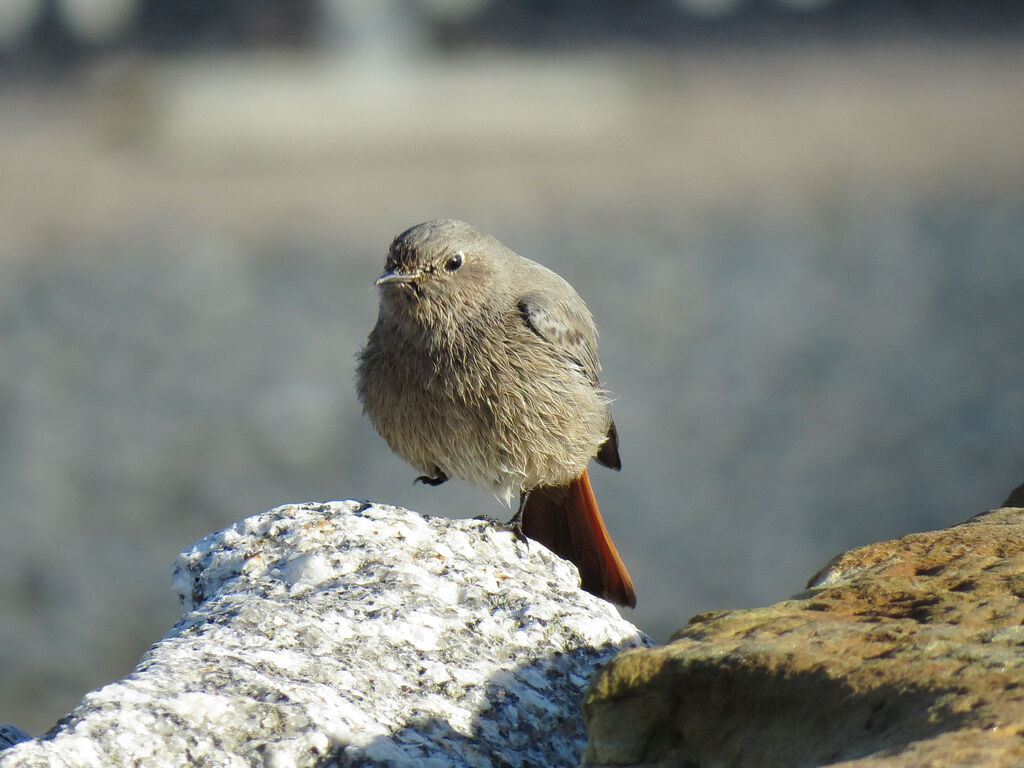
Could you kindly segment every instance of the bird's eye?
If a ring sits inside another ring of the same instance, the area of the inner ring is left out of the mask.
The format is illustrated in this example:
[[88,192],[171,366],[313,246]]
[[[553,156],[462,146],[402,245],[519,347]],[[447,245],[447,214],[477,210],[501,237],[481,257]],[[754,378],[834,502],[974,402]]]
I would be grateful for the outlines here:
[[444,267],[447,272],[455,272],[463,265],[464,259],[464,254],[460,251],[449,257],[445,263]]

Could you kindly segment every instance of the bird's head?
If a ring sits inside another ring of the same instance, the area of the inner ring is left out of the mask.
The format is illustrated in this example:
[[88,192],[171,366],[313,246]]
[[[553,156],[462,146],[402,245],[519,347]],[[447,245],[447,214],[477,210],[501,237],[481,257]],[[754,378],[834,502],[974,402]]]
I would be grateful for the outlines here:
[[452,219],[439,219],[416,225],[396,237],[389,248],[384,271],[374,284],[380,288],[382,308],[396,317],[426,326],[456,323],[468,317],[479,316],[492,296],[491,290],[503,260],[505,248],[498,241],[479,232],[464,222]]

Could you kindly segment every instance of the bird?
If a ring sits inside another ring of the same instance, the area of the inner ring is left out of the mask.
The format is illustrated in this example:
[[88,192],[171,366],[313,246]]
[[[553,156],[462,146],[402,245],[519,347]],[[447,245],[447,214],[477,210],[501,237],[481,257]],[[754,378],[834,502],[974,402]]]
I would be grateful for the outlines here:
[[392,450],[421,473],[416,479],[433,487],[454,478],[489,489],[510,506],[518,496],[518,509],[508,525],[577,565],[584,590],[621,606],[636,607],[635,588],[602,519],[587,472],[590,459],[615,470],[621,469],[618,431],[610,413],[608,392],[601,386],[596,327],[589,309],[569,283],[550,269],[513,252],[496,239],[457,219],[438,219],[415,225],[395,237],[388,250],[384,271],[376,281],[380,300],[377,320],[357,358],[356,389],[365,414]]

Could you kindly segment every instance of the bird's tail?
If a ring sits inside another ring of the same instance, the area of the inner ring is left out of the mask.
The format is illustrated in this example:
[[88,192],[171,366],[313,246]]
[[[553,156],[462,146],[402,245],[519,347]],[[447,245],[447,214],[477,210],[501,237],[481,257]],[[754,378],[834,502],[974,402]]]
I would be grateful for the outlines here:
[[539,542],[560,556],[573,562],[579,568],[583,590],[622,606],[635,607],[636,597],[631,579],[603,523],[587,474],[585,469],[582,475],[567,486],[534,488],[529,494],[523,511],[522,530],[525,535]]

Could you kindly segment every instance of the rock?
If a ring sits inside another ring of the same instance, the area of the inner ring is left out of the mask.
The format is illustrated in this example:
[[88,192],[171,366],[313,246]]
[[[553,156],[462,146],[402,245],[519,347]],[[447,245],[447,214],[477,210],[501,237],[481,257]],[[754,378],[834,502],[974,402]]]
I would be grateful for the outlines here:
[[699,614],[665,646],[623,652],[595,678],[585,698],[584,710],[589,736],[585,766],[758,766],[850,766],[880,768],[903,766],[1024,766],[1024,509],[1003,507],[953,527],[863,547],[835,558],[802,594],[765,608]]
[[1022,483],[1013,490],[1007,499],[1003,502],[1002,507],[1024,507],[1024,483]]
[[0,724],[0,750],[1,750],[18,743],[32,739],[31,735],[22,729],[9,723]]
[[45,737],[11,746],[0,754],[0,766],[248,766],[377,765],[400,766],[576,766],[583,748],[584,734],[579,707],[583,690],[597,667],[620,650],[646,641],[611,605],[579,590],[576,569],[540,547],[519,542],[507,531],[484,521],[429,518],[401,509],[351,501],[281,507],[204,538],[177,559],[173,580],[187,613],[126,678],[91,693]]

